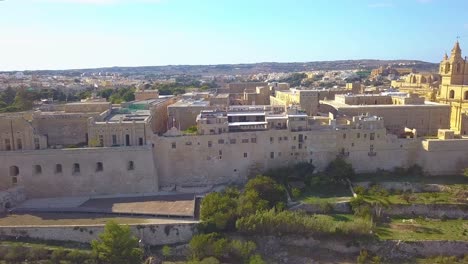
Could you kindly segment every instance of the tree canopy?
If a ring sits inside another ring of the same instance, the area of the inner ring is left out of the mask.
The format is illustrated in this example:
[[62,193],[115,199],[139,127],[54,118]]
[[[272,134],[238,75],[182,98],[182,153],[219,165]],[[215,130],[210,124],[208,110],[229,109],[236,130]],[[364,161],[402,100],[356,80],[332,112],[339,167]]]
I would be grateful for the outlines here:
[[112,264],[140,263],[143,256],[143,251],[138,246],[138,239],[132,235],[129,226],[122,226],[113,221],[109,221],[106,225],[103,233],[99,234],[99,240],[93,240],[91,244],[93,253],[95,254],[100,263]]

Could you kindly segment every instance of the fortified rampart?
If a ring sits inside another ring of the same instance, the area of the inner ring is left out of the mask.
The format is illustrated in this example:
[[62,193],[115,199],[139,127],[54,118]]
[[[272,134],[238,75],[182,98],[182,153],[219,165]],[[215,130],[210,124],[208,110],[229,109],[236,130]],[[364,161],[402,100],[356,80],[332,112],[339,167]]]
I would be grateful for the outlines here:
[[24,186],[27,198],[73,196],[102,195],[107,194],[155,192],[159,190],[157,178],[154,167],[153,153],[150,146],[134,147],[92,148],[64,149],[54,149],[31,151],[16,151],[0,152],[0,189],[4,190],[16,185]]
[[146,146],[96,148],[56,149],[0,152],[0,188],[4,190],[16,185],[24,186],[27,198],[142,193],[158,192],[160,185],[165,190],[187,188],[197,190],[212,185],[246,181],[248,177],[261,173],[267,170],[290,165],[300,162],[312,162],[318,170],[322,170],[339,155],[351,163],[357,172],[372,172],[378,169],[391,170],[396,167],[408,167],[414,164],[420,164],[426,172],[435,175],[460,173],[468,164],[468,139],[441,140],[431,139],[401,139],[387,133],[384,128],[367,126],[359,127],[331,125],[307,131],[291,131],[287,129],[275,129],[207,135],[184,135],[161,136],[153,135]]

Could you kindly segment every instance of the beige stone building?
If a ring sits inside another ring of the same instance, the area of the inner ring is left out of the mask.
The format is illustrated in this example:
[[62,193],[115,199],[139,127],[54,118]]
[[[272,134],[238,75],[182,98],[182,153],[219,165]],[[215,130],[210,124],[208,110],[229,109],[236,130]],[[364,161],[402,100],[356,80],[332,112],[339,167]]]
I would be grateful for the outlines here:
[[131,111],[131,109],[125,108],[114,109],[107,115],[101,118],[92,117],[88,119],[88,130],[89,140],[88,145],[92,147],[106,147],[129,146],[142,146],[148,144],[148,139],[151,138],[152,132],[151,122],[152,116],[150,110],[143,110]]
[[437,96],[437,100],[438,102],[450,105],[451,109],[450,125],[452,129],[461,134],[465,134],[468,133],[468,119],[466,116],[466,109],[468,109],[468,64],[465,58],[462,57],[462,53],[458,40],[451,51],[450,57],[446,54],[440,64],[439,72],[441,76],[441,82]]
[[105,115],[111,110],[111,104],[107,102],[82,102],[80,103],[74,103],[64,104],[64,111],[54,111],[50,112],[46,111],[37,111],[33,113],[32,120],[32,124],[39,134],[44,135],[47,139],[47,146],[57,148],[71,146],[85,146],[88,142],[88,119],[91,117],[97,117],[103,114]]
[[136,101],[140,101],[154,99],[158,99],[159,97],[159,91],[157,90],[151,90],[139,89],[135,91],[135,99]]
[[23,114],[2,114],[0,117],[0,151],[11,151],[34,150],[47,149],[47,140],[45,136],[38,133],[36,129],[32,126],[31,122],[24,119]]
[[270,104],[275,105],[283,105],[287,107],[296,106],[300,107],[304,111],[311,116],[317,115],[319,107],[319,101],[321,100],[328,99],[333,100],[336,94],[346,93],[347,91],[343,89],[325,89],[321,90],[313,89],[314,90],[306,89],[300,89],[293,88],[286,90],[276,91],[274,96],[270,96]]
[[139,101],[135,101],[127,103],[123,103],[122,106],[123,108],[127,108],[134,111],[137,110],[149,110],[151,115],[151,122],[152,132],[159,134],[163,133],[167,131],[169,125],[168,118],[168,107],[176,102],[176,97],[171,95],[163,95],[165,96],[160,96],[156,99],[151,99]]
[[412,73],[399,80],[394,80],[391,82],[391,86],[398,89],[401,92],[416,94],[424,98],[429,101],[435,101],[439,86],[440,82],[440,75],[433,73]]
[[211,110],[217,107],[210,106],[210,102],[202,99],[198,100],[188,99],[186,100],[181,100],[169,106],[168,107],[168,121],[169,127],[175,127],[181,130],[185,130],[190,127],[196,125],[196,119],[202,110]]
[[405,134],[405,128],[412,129],[416,129],[419,136],[436,136],[438,129],[445,129],[449,128],[450,107],[446,105],[437,103],[424,101],[424,99],[414,95],[410,96],[405,94],[397,93],[395,94],[359,95],[336,95],[334,100],[325,100],[321,102],[320,108],[320,112],[325,113],[331,113],[337,116],[346,116],[351,117],[363,114],[368,114],[382,117],[385,121],[385,127],[392,133],[398,135]]

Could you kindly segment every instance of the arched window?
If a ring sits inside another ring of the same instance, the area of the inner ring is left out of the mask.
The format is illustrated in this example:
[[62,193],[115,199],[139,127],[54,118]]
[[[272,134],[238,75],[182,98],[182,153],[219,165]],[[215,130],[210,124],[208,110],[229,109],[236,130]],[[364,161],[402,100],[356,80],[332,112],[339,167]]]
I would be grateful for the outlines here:
[[454,99],[455,95],[455,94],[454,90],[450,90],[449,94],[449,98],[452,99]]
[[9,170],[10,176],[18,176],[19,174],[19,168],[16,166],[10,166]]
[[34,174],[38,175],[42,173],[42,167],[39,165],[35,165],[33,166]]
[[128,164],[127,169],[130,170],[134,170],[134,162],[133,161],[129,161]]
[[457,69],[456,70],[458,74],[460,71],[460,64],[458,61],[457,65]]
[[97,162],[96,165],[96,172],[104,171],[103,170],[103,163],[101,162]]

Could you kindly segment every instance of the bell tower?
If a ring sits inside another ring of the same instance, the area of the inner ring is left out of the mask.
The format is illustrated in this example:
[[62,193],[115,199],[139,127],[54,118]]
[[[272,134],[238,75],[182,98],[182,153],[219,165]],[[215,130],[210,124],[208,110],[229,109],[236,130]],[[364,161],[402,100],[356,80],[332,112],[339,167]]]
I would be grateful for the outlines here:
[[461,50],[458,39],[451,51],[450,58],[446,53],[440,64],[439,72],[442,78],[442,85],[460,85],[467,84],[468,80],[468,71],[465,60],[461,57]]

